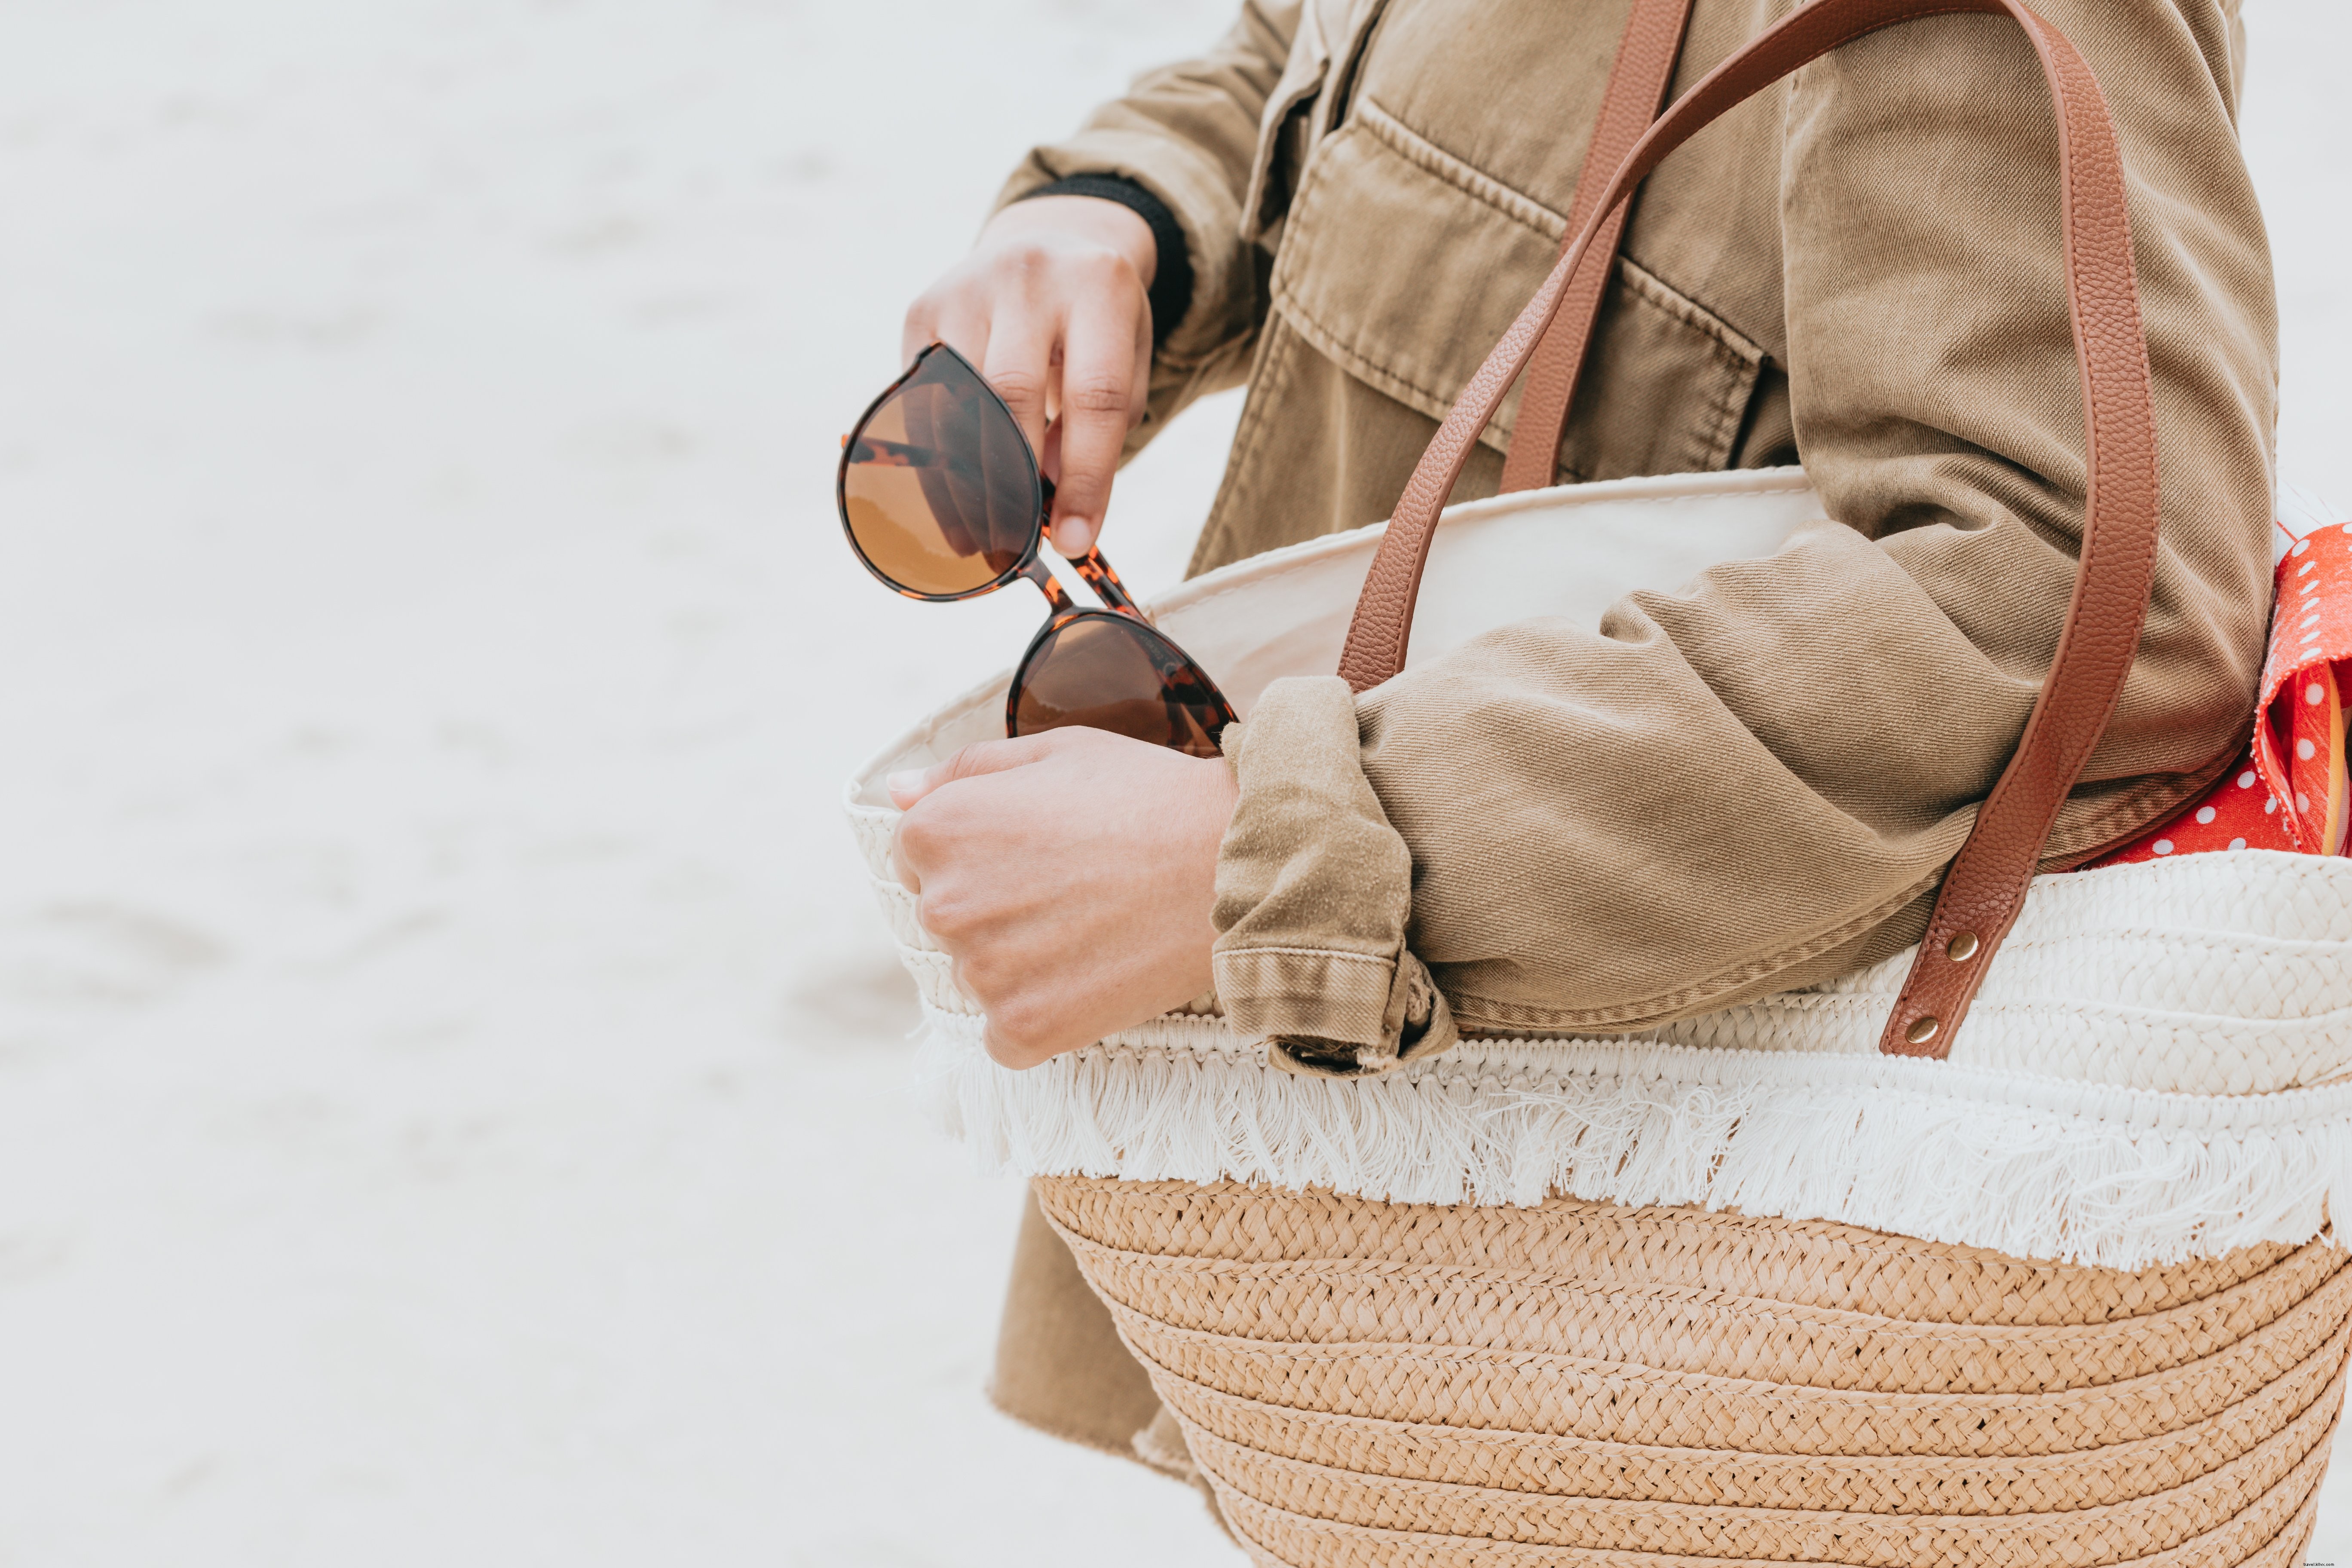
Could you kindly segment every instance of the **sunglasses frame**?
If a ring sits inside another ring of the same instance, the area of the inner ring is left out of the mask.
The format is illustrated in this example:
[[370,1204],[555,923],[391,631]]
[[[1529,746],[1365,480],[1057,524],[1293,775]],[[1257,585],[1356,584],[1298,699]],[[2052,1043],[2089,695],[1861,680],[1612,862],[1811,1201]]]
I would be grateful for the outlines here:
[[[1005,721],[1007,737],[1016,737],[1018,708],[1031,664],[1047,640],[1066,626],[1087,618],[1109,618],[1143,630],[1149,640],[1172,652],[1192,672],[1221,714],[1210,736],[1238,719],[1230,702],[1199,662],[1157,628],[1095,546],[1076,557],[1064,557],[1107,607],[1080,606],[1043,561],[1054,492],[1018,420],[978,369],[949,343],[935,341],[918,353],[906,370],[872,399],[844,438],[836,473],[836,511],[850,548],[870,574],[898,595],[925,603],[955,603],[984,596],[1024,578],[1036,584],[1048,599],[1048,616],[1017,662],[1008,690]],[[1029,540],[1019,557],[995,578],[970,589],[932,595],[907,587],[884,573],[866,552],[849,521],[847,480],[863,431],[883,406],[914,379],[933,353],[944,353],[963,368],[993,403],[1018,440],[1027,463],[1034,515]]]

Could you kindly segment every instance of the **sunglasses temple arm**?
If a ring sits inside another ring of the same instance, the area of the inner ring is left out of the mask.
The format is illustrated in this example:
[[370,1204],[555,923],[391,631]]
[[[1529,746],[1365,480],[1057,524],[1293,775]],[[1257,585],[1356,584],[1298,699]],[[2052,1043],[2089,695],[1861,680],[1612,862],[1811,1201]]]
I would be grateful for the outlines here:
[[[1080,557],[1064,556],[1108,608],[1150,623],[1150,617],[1140,609],[1098,550],[1092,547]],[[1041,532],[1050,537],[1049,526],[1055,494],[1053,480],[1040,476],[1042,500],[1039,524]]]
[[1097,550],[1091,548],[1082,555],[1069,559],[1071,564],[1108,607],[1139,619],[1149,620],[1128,592],[1116,574]]

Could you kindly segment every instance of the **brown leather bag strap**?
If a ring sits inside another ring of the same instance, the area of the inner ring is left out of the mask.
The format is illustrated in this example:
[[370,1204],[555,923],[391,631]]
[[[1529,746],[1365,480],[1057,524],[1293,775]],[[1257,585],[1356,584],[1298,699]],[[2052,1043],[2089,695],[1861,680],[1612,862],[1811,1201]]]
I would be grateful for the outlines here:
[[[1558,451],[1591,335],[1630,212],[1629,204],[1612,208],[1575,270],[1529,363],[1500,487],[1506,493],[1553,484]],[[1561,256],[1567,255],[1598,207],[1606,180],[1655,119],[1671,84],[1691,9],[1691,0],[1633,0],[1608,78],[1589,145],[1579,174],[1562,239]]]
[[2011,762],[1981,808],[1974,830],[1946,874],[1927,932],[1881,1041],[1888,1054],[1945,1055],[1990,960],[2021,908],[2055,818],[2118,702],[2145,622],[2158,537],[2158,466],[2152,395],[2116,132],[2095,79],[2069,40],[2017,0],[1813,0],[1755,39],[1681,97],[1635,145],[1603,192],[1597,213],[1460,395],[1409,481],[1368,574],[1339,669],[1359,693],[1393,677],[1404,662],[1420,579],[1437,520],[1478,436],[1549,323],[1599,224],[1669,152],[1735,104],[1837,46],[1891,25],[1944,13],[2009,16],[2032,40],[2057,110],[2064,278],[2084,395],[2088,487],[2078,573],[2055,658]]

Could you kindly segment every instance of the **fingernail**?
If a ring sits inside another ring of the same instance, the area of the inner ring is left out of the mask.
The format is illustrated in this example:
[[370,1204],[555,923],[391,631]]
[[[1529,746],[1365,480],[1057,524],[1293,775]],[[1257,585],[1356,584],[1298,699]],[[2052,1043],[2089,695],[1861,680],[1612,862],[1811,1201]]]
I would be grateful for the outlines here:
[[923,770],[909,769],[888,773],[886,780],[886,788],[894,800],[919,789],[924,776]]
[[1091,546],[1094,535],[1094,525],[1087,519],[1067,516],[1056,522],[1054,531],[1055,549],[1066,558],[1074,558],[1084,555]]

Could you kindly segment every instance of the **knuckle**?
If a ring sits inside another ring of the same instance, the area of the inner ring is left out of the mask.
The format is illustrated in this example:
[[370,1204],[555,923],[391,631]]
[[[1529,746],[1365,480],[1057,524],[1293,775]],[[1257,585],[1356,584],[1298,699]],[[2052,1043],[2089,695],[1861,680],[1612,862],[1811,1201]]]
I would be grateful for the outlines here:
[[1081,415],[1124,417],[1129,411],[1129,385],[1124,379],[1109,376],[1090,376],[1073,382],[1064,389],[1065,408]]
[[960,749],[950,758],[946,776],[950,781],[961,780],[985,772],[994,749],[1005,745],[1004,742],[971,742]]
[[917,866],[930,858],[939,845],[939,836],[936,825],[937,813],[923,810],[926,802],[919,802],[901,816],[896,830],[896,847],[901,858]]
[[1100,285],[1114,285],[1123,278],[1133,276],[1136,269],[1128,258],[1116,249],[1106,245],[1090,247],[1074,262],[1091,282]]
[[1018,973],[1003,962],[1002,956],[982,946],[962,954],[962,976],[968,990],[989,1009],[992,1017],[1000,1010],[1017,1006]]
[[997,259],[1001,265],[1021,273],[1033,273],[1054,260],[1055,247],[1038,234],[1024,234],[1010,239],[998,253]]
[[1024,1070],[1038,1066],[1047,1058],[1045,1055],[1008,1041],[992,1030],[985,1037],[984,1044],[989,1056],[998,1066],[1016,1070]]
[[1051,1041],[1035,1009],[1014,999],[991,1005],[985,1041],[990,1056],[1003,1066],[1031,1067],[1052,1056]]
[[991,372],[987,377],[989,384],[1007,405],[1016,408],[1029,407],[1042,403],[1045,394],[1045,377],[1035,371],[1005,369]]
[[1011,244],[992,259],[999,288],[1032,299],[1053,289],[1065,259],[1055,247],[1034,236]]
[[946,890],[928,889],[918,896],[917,913],[919,923],[936,939],[951,945],[969,934],[975,923],[971,901]]
[[962,889],[950,884],[931,884],[915,898],[915,917],[932,936],[968,936],[979,921],[979,911]]
[[904,330],[910,334],[919,334],[927,341],[937,336],[940,324],[951,311],[968,303],[972,290],[972,280],[959,268],[938,279],[915,298],[907,310],[903,322]]
[[1020,738],[1018,742],[1023,748],[1023,760],[1024,766],[1045,763],[1066,754],[1074,747],[1084,743],[1080,737],[1091,732],[1082,726],[1070,725],[1045,731]]

